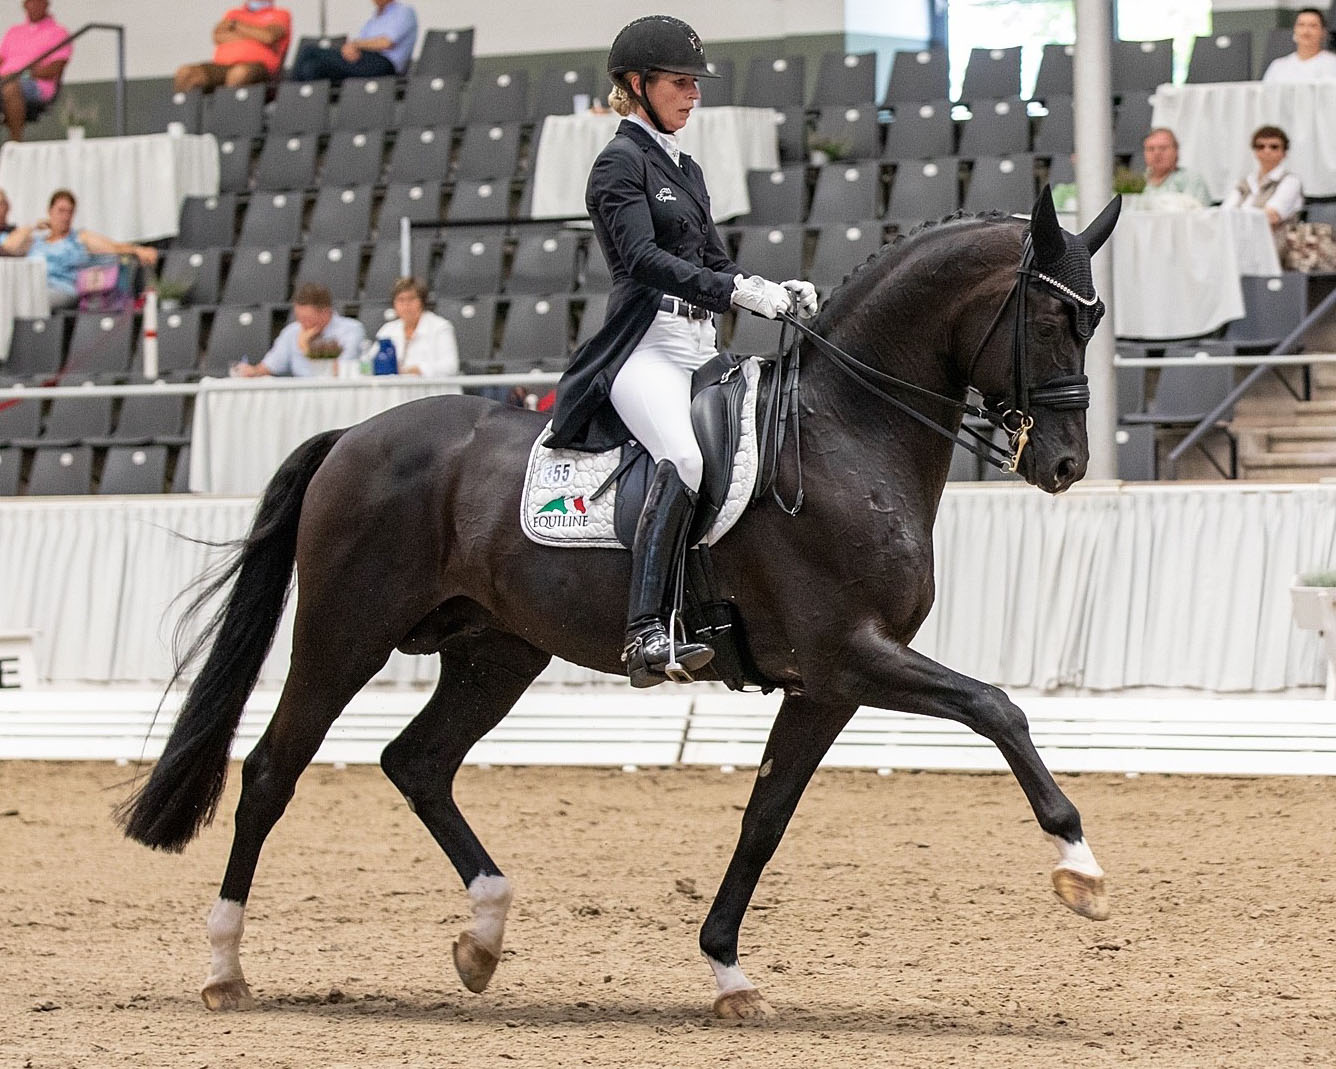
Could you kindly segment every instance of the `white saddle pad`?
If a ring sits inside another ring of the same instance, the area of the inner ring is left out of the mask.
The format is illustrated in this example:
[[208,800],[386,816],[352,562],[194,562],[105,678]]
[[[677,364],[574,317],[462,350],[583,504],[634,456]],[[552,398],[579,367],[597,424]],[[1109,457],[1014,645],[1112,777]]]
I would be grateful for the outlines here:
[[[535,441],[529,459],[521,502],[521,525],[527,537],[538,544],[574,548],[623,548],[614,531],[615,483],[595,501],[590,497],[616,469],[621,459],[620,447],[598,454],[562,449],[549,449],[542,445],[550,430],[549,423]],[[703,541],[712,546],[735,524],[751,498],[758,471],[756,407],[759,366],[753,358],[740,365],[746,384],[741,423],[742,431],[725,502]]]

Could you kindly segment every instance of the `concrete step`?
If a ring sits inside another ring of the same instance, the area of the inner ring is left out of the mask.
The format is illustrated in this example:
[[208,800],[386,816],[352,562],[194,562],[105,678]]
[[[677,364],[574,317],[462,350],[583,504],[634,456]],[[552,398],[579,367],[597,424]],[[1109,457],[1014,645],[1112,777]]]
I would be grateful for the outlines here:
[[1336,438],[1336,399],[1316,399],[1305,402],[1293,402],[1292,407],[1292,418],[1283,421],[1277,420],[1272,422],[1280,423],[1325,426],[1331,429],[1334,438]]
[[1239,456],[1239,477],[1248,480],[1269,480],[1279,482],[1314,482],[1328,478],[1336,478],[1336,443],[1332,448],[1302,452],[1270,452]]
[[1257,451],[1262,452],[1293,454],[1328,451],[1336,451],[1336,426],[1315,425],[1271,426],[1247,436],[1259,439]]

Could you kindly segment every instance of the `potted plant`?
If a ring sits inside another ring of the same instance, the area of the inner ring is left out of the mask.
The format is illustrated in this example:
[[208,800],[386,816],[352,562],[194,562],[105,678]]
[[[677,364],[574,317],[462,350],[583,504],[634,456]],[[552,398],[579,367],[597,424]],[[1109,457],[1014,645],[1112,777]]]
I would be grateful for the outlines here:
[[1115,170],[1112,183],[1113,191],[1118,194],[1129,195],[1141,194],[1145,191],[1146,180],[1143,174],[1124,167],[1120,167]]
[[156,287],[160,309],[164,311],[173,311],[180,307],[190,293],[194,283],[194,277],[185,276],[174,278],[163,278],[158,280]]
[[849,143],[839,139],[829,138],[810,138],[808,142],[809,158],[812,165],[819,167],[846,157],[851,149]]
[[1291,603],[1294,622],[1300,629],[1316,631],[1323,642],[1328,662],[1326,698],[1336,697],[1336,570],[1322,570],[1296,575],[1291,585]]
[[333,339],[321,337],[314,339],[309,343],[306,355],[312,361],[318,375],[328,376],[332,377],[337,375],[337,360],[342,354],[342,347]]

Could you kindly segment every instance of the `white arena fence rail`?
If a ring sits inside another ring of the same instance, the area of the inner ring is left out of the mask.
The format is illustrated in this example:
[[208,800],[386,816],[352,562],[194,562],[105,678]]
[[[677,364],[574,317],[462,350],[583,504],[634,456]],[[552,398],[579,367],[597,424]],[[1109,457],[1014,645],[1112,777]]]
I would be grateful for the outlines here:
[[[1336,775],[1336,723],[1331,702],[1301,699],[1138,698],[1132,697],[1072,698],[1021,696],[1035,742],[1049,767],[1055,772],[1186,773],[1245,775]],[[538,688],[525,695],[508,718],[476,745],[466,762],[475,765],[550,765],[646,767],[688,766],[757,767],[780,697],[729,693],[713,685],[700,685],[673,693],[587,692]],[[104,689],[76,691],[0,691],[0,759],[151,761],[159,756],[169,734],[177,698],[156,714],[159,693]],[[828,752],[823,767],[1006,772],[1006,765],[995,746],[957,724],[925,717],[862,708]],[[426,702],[427,692],[368,692],[359,695],[332,727],[314,760],[321,763],[370,764]],[[243,758],[260,737],[277,703],[278,693],[266,690],[251,696],[233,750],[233,758]]]

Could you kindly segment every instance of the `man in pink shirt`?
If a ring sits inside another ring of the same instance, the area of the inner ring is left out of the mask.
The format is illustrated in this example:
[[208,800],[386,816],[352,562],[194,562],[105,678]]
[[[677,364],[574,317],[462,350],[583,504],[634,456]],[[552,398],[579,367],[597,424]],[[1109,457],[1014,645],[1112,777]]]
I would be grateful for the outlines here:
[[286,52],[291,32],[291,14],[287,9],[279,7],[270,0],[246,0],[242,4],[227,11],[212,31],[216,48],[211,62],[184,65],[177,70],[173,88],[181,92],[197,89],[210,92],[221,86],[233,87],[267,82],[276,78]]
[[[66,45],[45,58],[36,67],[3,84],[0,94],[5,122],[12,140],[21,141],[26,121],[37,118],[55,96],[63,70],[72,53],[72,46]],[[67,30],[48,14],[49,0],[22,0],[27,19],[9,28],[0,42],[0,78],[19,71],[69,35]]]

